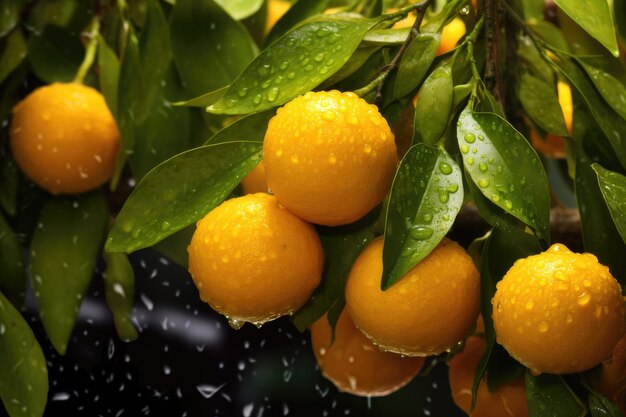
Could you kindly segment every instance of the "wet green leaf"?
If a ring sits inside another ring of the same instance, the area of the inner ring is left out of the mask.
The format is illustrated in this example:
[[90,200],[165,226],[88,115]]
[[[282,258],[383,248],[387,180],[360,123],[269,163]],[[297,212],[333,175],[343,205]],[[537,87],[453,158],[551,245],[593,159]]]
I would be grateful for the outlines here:
[[117,118],[118,110],[118,95],[120,71],[120,62],[117,56],[102,36],[99,36],[98,43],[98,60],[100,89],[112,114]]
[[569,387],[562,377],[556,375],[544,374],[538,376],[534,376],[527,369],[525,377],[529,417],[583,417],[586,413],[585,407],[580,400]]
[[326,8],[330,0],[299,0],[290,7],[287,11],[276,23],[272,28],[264,44],[269,45],[277,40],[288,32],[292,28],[296,26],[300,22],[308,18],[322,13]]
[[195,96],[224,87],[228,84],[250,63],[257,53],[257,49],[251,37],[242,24],[236,21],[212,0],[177,0],[171,16],[170,24],[172,51],[176,65],[181,75],[185,89],[189,95]]
[[[319,227],[318,230],[326,258],[325,267],[321,282],[307,303],[295,313],[293,320],[295,326],[301,331],[305,330],[332,308],[341,306],[336,317],[340,315],[344,303],[344,290],[347,278],[354,262],[362,250],[375,236],[374,226],[380,213],[380,207],[356,223],[337,227]],[[329,311],[329,323],[332,315]]]
[[251,16],[254,14],[260,9],[264,2],[263,0],[214,0],[218,4],[231,15],[233,19],[237,20],[241,20]]
[[436,247],[450,229],[463,202],[463,188],[461,171],[453,158],[442,149],[437,149],[424,144],[419,144],[412,147],[403,158],[398,169],[393,183],[386,215],[385,236],[383,251],[383,273],[380,287],[384,290],[396,282],[422,260]]
[[353,53],[348,61],[336,72],[324,82],[321,84],[320,88],[325,88],[343,80],[352,75],[365,65],[368,60],[377,52],[380,50],[380,46],[374,46],[362,45]]
[[534,20],[529,23],[530,28],[549,44],[562,51],[569,52],[569,45],[562,30],[551,22],[544,20],[540,19]]
[[373,30],[367,33],[363,39],[363,44],[370,44],[378,46],[383,46],[402,45],[406,40],[411,29],[412,28],[400,28],[398,29],[383,29]]
[[[407,49],[400,62],[394,88],[394,94],[396,98],[402,97],[409,94],[421,83],[434,60],[436,53],[441,41],[441,33],[421,33],[411,41]],[[450,85],[452,85],[449,68],[447,72]],[[443,77],[441,71],[443,66],[434,71],[439,71],[438,75]],[[429,79],[433,79],[432,73]]]
[[374,20],[347,20],[332,15],[306,22],[291,31],[264,50],[243,72],[232,84],[221,99],[207,108],[209,112],[219,114],[246,114],[260,111],[281,105],[305,92],[309,91],[331,76],[345,64],[356,49],[365,33],[378,21]]
[[471,82],[466,84],[455,85],[453,88],[453,96],[452,107],[455,108],[461,104],[470,94],[473,88]]
[[41,320],[52,343],[58,352],[64,354],[76,319],[83,295],[91,280],[105,234],[108,221],[107,204],[103,194],[98,191],[81,197],[56,199],[49,201],[42,210],[37,227],[31,240],[30,259],[32,286],[35,294]]
[[26,271],[24,251],[16,235],[2,214],[0,214],[0,290],[13,304],[19,308],[23,304],[26,291]]
[[619,54],[615,29],[615,26],[611,9],[607,0],[555,0],[556,5],[568,15],[588,33],[597,40],[615,56]]
[[585,72],[570,59],[562,61],[561,67],[565,76],[567,77],[571,84],[580,94],[594,118],[608,139],[623,167],[626,167],[626,120],[618,116],[608,104],[603,99],[586,76]]
[[540,127],[547,132],[562,136],[568,136],[563,114],[558,99],[555,87],[540,79],[533,76],[526,72],[522,72],[520,82],[518,96],[526,114]]
[[15,163],[11,157],[5,156],[0,163],[0,207],[10,216],[16,215],[17,205],[18,179],[18,169]]
[[526,226],[521,221],[509,214],[486,197],[468,174],[466,177],[466,182],[470,191],[475,204],[481,217],[492,226],[506,232],[512,231],[514,229],[522,229]]
[[626,177],[616,172],[610,171],[604,168],[597,163],[592,165],[593,170],[596,172],[601,191],[615,225],[625,243],[626,243]]
[[517,55],[522,63],[525,63],[532,74],[546,82],[553,82],[555,74],[550,65],[542,58],[534,44],[530,40],[522,39],[518,44],[518,48]]
[[177,102],[171,104],[178,106],[199,107],[204,108],[218,101],[222,97],[229,87],[228,85],[218,89],[201,95],[197,97],[188,100]]
[[575,189],[580,215],[583,241],[585,250],[596,255],[602,264],[608,266],[612,274],[622,285],[626,285],[626,247],[614,223],[601,191],[597,175],[588,160],[581,158],[576,162]]
[[457,138],[465,168],[481,192],[494,203],[508,213],[514,216],[533,228],[543,240],[550,241],[549,217],[550,213],[550,196],[546,174],[538,156],[527,140],[505,120],[493,113],[471,113],[469,106],[461,114],[457,129]]
[[136,340],[138,336],[137,331],[132,322],[132,310],[134,301],[135,285],[135,280],[133,268],[126,254],[120,253],[108,253],[104,252],[104,257],[107,267],[104,273],[105,295],[107,303],[113,314],[115,328],[119,338],[126,342]]
[[579,59],[578,61],[589,77],[599,92],[605,100],[622,118],[626,119],[626,86],[619,80],[603,70],[590,65]]
[[448,66],[443,66],[434,70],[425,81],[420,91],[415,108],[413,140],[413,144],[420,143],[424,143],[428,145],[434,145],[439,141],[447,126],[453,99],[453,84],[451,74],[451,68]]
[[57,82],[68,82],[72,81],[82,61],[84,50],[78,37],[73,35],[65,29],[54,25],[47,25],[41,33],[35,33],[31,35],[28,41],[28,52],[29,58],[33,71],[37,77],[48,83]]
[[13,70],[23,61],[27,54],[27,45],[21,30],[18,28],[12,32],[9,36],[6,37],[4,47],[0,55],[0,82],[4,81]]
[[48,374],[46,361],[41,348],[28,324],[15,307],[0,293],[0,397],[10,417],[42,417],[47,401],[48,387]]
[[262,142],[230,142],[204,146],[187,151],[173,157],[156,167],[144,177],[127,200],[120,212],[107,240],[106,247],[107,252],[124,252],[129,253],[139,249],[151,246],[201,218],[225,199],[247,173],[261,160]]
[[617,405],[604,396],[594,391],[589,391],[589,408],[591,417],[623,417],[623,413],[622,413]]
[[274,116],[275,112],[273,109],[245,116],[219,131],[206,141],[206,144],[213,144],[237,141],[244,141],[263,142],[270,119]]
[[20,15],[22,11],[22,9],[26,2],[26,0],[12,0],[10,1],[3,1],[0,5],[0,37],[4,37],[8,33],[16,26],[20,19]]

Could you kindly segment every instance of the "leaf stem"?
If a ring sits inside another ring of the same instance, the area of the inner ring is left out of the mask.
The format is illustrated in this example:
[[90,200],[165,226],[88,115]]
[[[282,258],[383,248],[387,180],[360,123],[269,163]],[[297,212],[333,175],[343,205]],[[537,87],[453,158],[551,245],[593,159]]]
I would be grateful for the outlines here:
[[397,68],[405,52],[410,44],[420,32],[420,27],[426,11],[432,0],[422,0],[422,1],[399,10],[399,11],[385,16],[384,20],[388,20],[407,15],[410,11],[417,10],[417,16],[413,25],[406,39],[398,51],[393,58],[390,63],[381,68],[374,79],[366,86],[353,92],[362,97],[368,94],[376,88],[376,92],[375,103],[379,102],[382,98],[382,90],[385,80],[391,71]]
[[474,46],[478,37],[481,32],[484,25],[485,19],[483,14],[477,22],[472,31],[465,39],[457,51],[458,52],[463,46],[467,47],[472,74],[473,87],[470,99],[470,106],[473,104],[477,96],[477,89],[482,80],[478,69],[474,52]]
[[98,44],[98,39],[100,24],[98,16],[94,16],[89,26],[88,32],[82,34],[88,38],[88,43],[85,55],[73,81],[73,83],[77,83],[82,84],[86,76],[94,62]]

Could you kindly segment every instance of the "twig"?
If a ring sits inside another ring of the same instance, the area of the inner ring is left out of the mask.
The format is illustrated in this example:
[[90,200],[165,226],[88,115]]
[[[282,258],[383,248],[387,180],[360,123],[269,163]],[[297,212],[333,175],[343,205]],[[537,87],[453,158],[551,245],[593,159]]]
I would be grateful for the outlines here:
[[484,79],[486,87],[504,108],[503,98],[501,86],[500,51],[500,37],[499,10],[498,3],[494,0],[484,0],[485,11],[487,46],[487,55],[486,60],[485,75]]
[[420,27],[426,11],[432,0],[422,0],[422,1],[390,15],[390,19],[404,15],[413,10],[417,11],[417,17],[406,39],[390,63],[381,68],[377,73],[374,79],[369,84],[362,88],[355,91],[357,95],[362,96],[367,95],[376,88],[376,93],[375,102],[379,102],[382,98],[382,90],[384,81],[391,71],[397,68],[403,56],[411,42],[420,34]]
[[79,68],[73,81],[75,83],[82,83],[94,62],[97,49],[100,24],[98,16],[94,16],[90,25],[89,31],[85,33],[89,40],[86,50],[85,56]]

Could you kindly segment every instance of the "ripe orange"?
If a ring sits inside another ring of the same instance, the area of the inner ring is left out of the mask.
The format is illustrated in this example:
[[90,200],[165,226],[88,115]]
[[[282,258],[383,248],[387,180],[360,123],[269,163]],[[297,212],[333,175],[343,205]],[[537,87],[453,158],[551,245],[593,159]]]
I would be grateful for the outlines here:
[[242,189],[244,194],[267,193],[268,190],[264,163],[262,160],[241,182]]
[[356,326],[367,335],[370,340],[382,349],[410,356],[426,356],[440,353],[452,347],[470,331],[479,314],[480,292],[479,274],[470,256],[455,242],[445,239],[424,259],[395,284],[383,292],[380,286],[382,271],[382,259],[383,239],[376,239],[364,250],[353,265],[346,286],[346,302],[347,308]]
[[461,38],[465,35],[466,31],[466,26],[463,20],[457,17],[444,27],[442,33],[442,37],[441,42],[436,54],[437,56],[442,55],[454,49]]
[[291,6],[291,2],[284,0],[269,0],[268,2],[267,17],[265,29],[265,34],[268,34],[272,28],[289,9]]
[[120,134],[115,121],[102,95],[95,89],[79,84],[67,84],[56,83],[36,89],[14,108],[10,131],[10,143],[16,162],[25,174],[38,185],[53,194],[74,194],[89,191],[108,181],[112,174],[119,145]]
[[268,185],[279,201],[292,212],[303,219],[313,223],[331,226],[352,223],[365,215],[383,200],[390,188],[398,161],[394,137],[386,121],[375,107],[353,93],[329,92],[310,92],[293,100],[280,109],[270,121],[265,137],[263,152]]
[[449,378],[452,395],[455,404],[471,417],[528,417],[528,411],[525,384],[523,377],[501,385],[494,393],[490,392],[484,379],[480,382],[476,395],[475,409],[470,413],[472,387],[477,366],[486,349],[486,340],[481,336],[470,336],[466,341],[463,350],[455,355],[449,362]]
[[[535,129],[531,128],[529,132],[532,146],[546,156],[556,158],[565,158],[565,138],[552,134],[547,134],[545,138],[541,138]],[[558,81],[557,86],[559,103],[563,113],[566,129],[570,136],[572,135],[573,123],[573,103],[570,85],[562,81]]]
[[323,251],[318,235],[312,226],[296,217],[279,204],[272,195],[258,193],[228,200],[207,214],[199,223],[188,248],[189,258],[189,270],[203,300],[215,310],[225,315],[234,327],[239,327],[246,321],[260,326],[265,322],[293,312],[304,304],[320,281],[323,267]]
[[609,357],[613,348],[621,336],[624,323],[624,306],[619,285],[606,267],[600,264],[594,254],[575,254],[562,244],[555,244],[543,253],[518,260],[497,285],[497,290],[493,300],[493,319],[498,342],[518,361],[534,371],[560,374],[581,372],[593,367]]
[[367,339],[354,325],[345,308],[335,326],[335,340],[331,346],[331,329],[325,315],[311,326],[311,340],[313,351],[324,376],[332,382],[341,391],[362,396],[384,396],[396,391],[411,381],[423,366],[424,359],[403,357],[394,353],[382,352]]
[[616,345],[613,350],[612,356],[610,360],[603,364],[600,375],[598,386],[599,391],[618,405],[624,414],[626,414],[626,335],[624,335]]

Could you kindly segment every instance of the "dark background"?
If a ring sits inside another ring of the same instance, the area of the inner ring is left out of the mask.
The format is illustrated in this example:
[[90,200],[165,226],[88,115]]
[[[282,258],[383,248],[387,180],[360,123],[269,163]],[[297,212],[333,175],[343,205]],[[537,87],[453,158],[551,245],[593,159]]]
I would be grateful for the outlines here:
[[369,399],[341,393],[328,381],[321,376],[312,353],[308,333],[300,334],[286,317],[264,325],[261,329],[248,325],[237,331],[231,329],[224,318],[213,311],[199,299],[197,291],[187,272],[152,250],[145,250],[131,256],[137,280],[134,322],[141,332],[137,341],[129,343],[121,342],[116,336],[111,315],[104,301],[101,274],[97,273],[80,310],[80,315],[65,357],[58,355],[46,338],[36,314],[33,297],[29,295],[25,314],[36,332],[48,361],[50,389],[46,416],[224,416],[228,417],[295,416],[382,416],[389,417],[428,416],[454,417],[465,415],[452,403],[447,380],[447,366],[439,362],[426,376],[422,373],[403,389],[387,397]]

